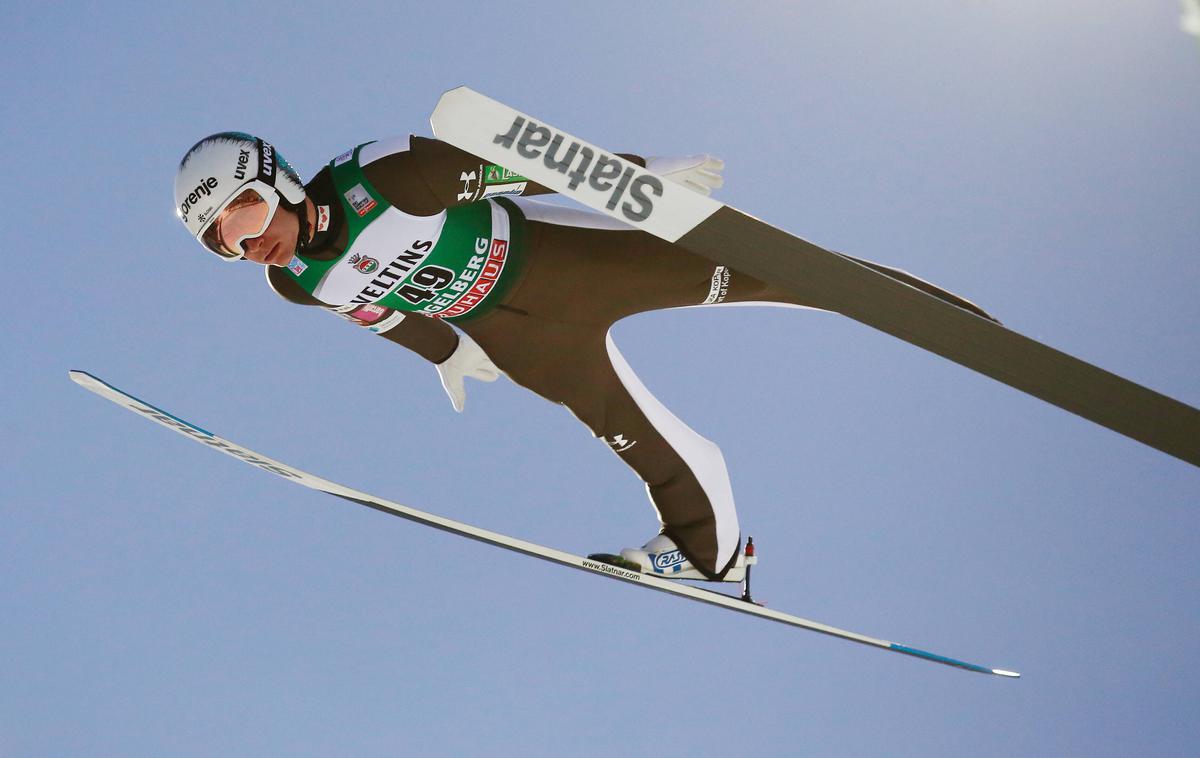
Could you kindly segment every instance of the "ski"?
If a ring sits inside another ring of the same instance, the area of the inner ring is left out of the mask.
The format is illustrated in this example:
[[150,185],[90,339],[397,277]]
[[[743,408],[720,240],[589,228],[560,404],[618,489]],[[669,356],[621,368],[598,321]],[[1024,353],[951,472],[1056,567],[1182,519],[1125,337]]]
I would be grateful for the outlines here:
[[263,455],[216,435],[169,412],[135,397],[86,372],[70,371],[70,378],[79,385],[143,417],[160,424],[204,445],[303,486],[427,526],[560,565],[615,579],[625,583],[660,591],[730,610],[847,640],[966,670],[1005,677],[1020,677],[1016,672],[985,667],[899,644],[848,631],[773,610],[737,597],[656,577],[533,543],[425,512],[359,491],[319,477]]
[[1200,466],[1200,411],[1012,331],[861,264],[664,179],[608,151],[462,86],[444,93],[430,119],[435,135],[440,139],[515,172],[594,209],[736,270],[783,287],[816,307],[837,312],[923,348],[1194,465]]

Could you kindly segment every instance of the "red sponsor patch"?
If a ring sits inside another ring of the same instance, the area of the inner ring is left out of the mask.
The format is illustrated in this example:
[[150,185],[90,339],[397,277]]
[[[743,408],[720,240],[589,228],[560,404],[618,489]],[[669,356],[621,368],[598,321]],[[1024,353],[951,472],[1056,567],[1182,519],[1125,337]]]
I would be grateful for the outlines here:
[[451,305],[441,312],[432,315],[439,318],[451,318],[462,315],[470,311],[484,299],[499,279],[505,264],[508,244],[506,240],[497,239],[492,242],[488,258],[473,286]]
[[348,315],[359,322],[364,325],[370,325],[380,320],[391,312],[391,309],[373,304],[366,304],[350,312]]

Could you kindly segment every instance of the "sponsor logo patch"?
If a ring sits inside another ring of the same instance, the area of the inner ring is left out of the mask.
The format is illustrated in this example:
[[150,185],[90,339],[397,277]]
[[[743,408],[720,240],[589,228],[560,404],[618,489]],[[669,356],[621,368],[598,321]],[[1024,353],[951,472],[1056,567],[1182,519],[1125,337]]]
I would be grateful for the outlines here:
[[[219,184],[218,180],[214,177],[210,176],[199,183],[185,198],[179,209],[179,215],[182,220],[188,222],[188,215],[194,205],[198,203],[202,198],[210,197],[213,191]],[[204,214],[205,215],[212,210],[211,206],[205,209]],[[205,220],[203,215],[200,220]]]
[[720,303],[724,301],[727,296],[730,280],[730,270],[724,266],[717,266],[714,271],[711,281],[709,293],[703,303],[704,305]]
[[527,178],[519,175],[503,167],[492,164],[484,166],[484,184],[504,184],[522,182],[528,182]]
[[521,195],[527,186],[527,179],[501,166],[490,164],[479,165],[478,170],[460,172],[459,180],[463,186],[463,191],[457,194],[457,200],[461,202],[472,202],[491,197],[506,195]]
[[469,172],[461,172],[459,179],[463,184],[463,191],[456,196],[459,201],[471,200],[474,196],[476,192],[472,190],[472,185],[477,181],[478,177],[476,170]]
[[426,313],[438,318],[452,318],[465,314],[482,302],[500,277],[506,262],[508,249],[508,240],[494,239],[489,250],[486,239],[480,238],[488,255],[484,261],[472,287],[440,312],[432,312],[436,308],[443,306],[436,302],[430,308],[426,308]]
[[519,195],[523,194],[527,186],[525,182],[520,183],[486,186],[482,194],[480,199],[508,195]]
[[347,162],[352,158],[354,150],[352,149],[346,151],[334,158],[333,163],[334,166],[339,166]]
[[260,157],[260,177],[269,180],[269,183],[273,183],[275,172],[275,152],[273,146],[267,143],[263,142]]
[[382,333],[387,331],[399,324],[405,317],[404,313],[398,311],[394,311],[387,317],[375,323],[368,326],[369,330],[376,333]]
[[[397,255],[379,271],[377,275],[349,301],[353,303],[363,304],[380,300],[403,281],[408,272],[418,267],[429,254],[434,245],[432,240],[415,240],[402,252]],[[353,266],[357,261],[347,259]],[[360,257],[355,253],[351,257]]]
[[371,211],[378,204],[376,202],[360,183],[351,188],[344,193],[345,198],[358,215],[362,217]]
[[605,438],[605,441],[618,453],[624,452],[631,448],[637,444],[637,440],[628,440],[621,434],[615,434],[612,439]]
[[617,211],[628,221],[638,223],[647,220],[655,210],[653,198],[663,196],[664,186],[658,177],[623,159],[572,140],[568,142],[569,136],[518,115],[505,133],[497,133],[491,142],[526,159],[541,158],[545,167],[563,174],[567,180],[567,190],[574,194],[582,185],[584,194],[602,193],[608,196],[604,207],[610,211]]
[[317,206],[317,215],[316,232],[322,232],[328,229],[330,222],[330,217],[329,206],[325,205]]
[[379,263],[377,259],[369,257],[361,256],[353,252],[348,259],[348,263],[361,273],[366,274],[371,274],[379,268]]
[[680,550],[677,549],[672,551],[650,555],[653,568],[656,573],[674,573],[682,570],[682,566],[686,559]]
[[287,478],[303,480],[304,475],[284,465],[263,459],[253,452],[219,438],[204,430],[191,425],[150,406],[139,404],[121,403],[126,407],[196,440],[265,470]]
[[596,562],[584,559],[581,564],[586,568],[603,573],[611,574],[636,581],[641,581],[641,577],[640,573],[631,571],[615,566],[609,564]]
[[243,149],[239,149],[239,154],[235,170],[234,175],[237,180],[244,180],[246,171],[248,167],[250,154],[248,150]]
[[388,308],[374,304],[369,304],[360,306],[349,313],[350,316],[364,326],[375,323],[391,311]]
[[295,275],[299,276],[307,269],[307,265],[297,256],[293,256],[287,265],[287,268]]

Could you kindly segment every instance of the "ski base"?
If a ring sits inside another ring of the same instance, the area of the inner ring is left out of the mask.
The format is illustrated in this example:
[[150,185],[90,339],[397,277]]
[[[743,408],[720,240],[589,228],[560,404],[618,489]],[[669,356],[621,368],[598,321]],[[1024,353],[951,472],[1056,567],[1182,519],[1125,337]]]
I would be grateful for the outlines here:
[[631,570],[592,558],[586,558],[425,512],[359,491],[319,477],[263,455],[218,436],[169,412],[141,400],[84,371],[70,371],[70,378],[79,385],[141,416],[173,430],[190,439],[296,483],[396,516],[454,534],[550,562],[749,615],[957,668],[1005,677],[1019,677],[1015,672],[985,667],[841,629],[763,607],[749,599],[748,580],[743,598],[736,597]]

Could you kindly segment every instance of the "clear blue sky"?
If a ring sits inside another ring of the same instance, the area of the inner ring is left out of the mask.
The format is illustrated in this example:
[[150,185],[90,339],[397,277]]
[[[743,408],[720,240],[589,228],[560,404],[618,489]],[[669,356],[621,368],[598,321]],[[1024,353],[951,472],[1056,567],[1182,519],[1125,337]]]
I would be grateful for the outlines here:
[[469,385],[466,414],[454,415],[429,364],[383,340],[275,297],[249,264],[223,265],[194,245],[172,214],[171,176],[179,157],[201,135],[233,128],[269,138],[306,177],[350,145],[395,134],[424,133],[439,93],[462,83],[612,149],[662,155],[713,152],[728,161],[722,200],[826,246],[907,269],[975,300],[1016,330],[1194,405],[1199,405],[1200,55],[1172,0],[973,3],[921,0],[877,3],[610,3],[556,8],[544,3],[179,4],[12,5],[1,31],[5,267],[0,536],[0,755],[533,755],[1106,756],[1195,754],[1198,744],[1200,471],[854,322],[824,313],[737,309],[650,314],[619,325],[615,338],[648,387],[727,455],[745,529],[760,545],[758,592],[773,608],[1026,675],[1018,682],[973,675],[636,590],[405,523],[283,482],[141,421],[70,384],[66,370],[81,367],[227,437],[321,475],[421,508],[578,553],[643,542],[656,525],[640,483],[568,414],[506,382]]

